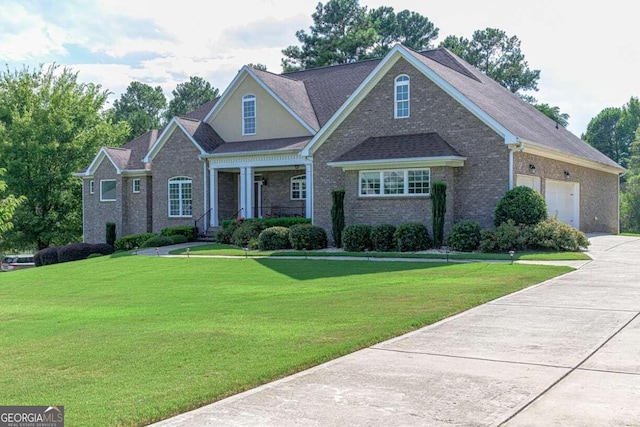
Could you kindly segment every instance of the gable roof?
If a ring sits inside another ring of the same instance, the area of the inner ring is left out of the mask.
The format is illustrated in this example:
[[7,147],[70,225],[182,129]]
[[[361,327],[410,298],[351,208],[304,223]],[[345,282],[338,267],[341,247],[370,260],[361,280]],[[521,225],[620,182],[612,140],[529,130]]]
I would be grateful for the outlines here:
[[[421,52],[416,52],[397,44],[384,58],[378,61],[367,61],[360,63],[373,68],[326,122],[321,121],[322,128],[302,151],[301,155],[306,156],[311,155],[364,98],[398,60],[404,59],[412,65],[487,125],[504,138],[506,144],[519,144],[527,151],[551,157],[561,158],[566,161],[585,162],[590,165],[619,173],[625,171],[622,167],[606,156],[562,127],[556,128],[555,122],[526,102],[469,64],[446,49],[438,49]],[[327,67],[318,72],[325,72],[324,80],[328,82],[340,80],[336,77],[352,67],[357,70],[354,63],[336,67],[336,74],[333,78],[329,75],[334,67]],[[306,82],[308,88],[312,86],[311,82]],[[314,97],[310,95],[313,103]]]
[[156,141],[158,134],[158,130],[151,130],[127,143],[122,147],[102,147],[96,155],[90,165],[86,168],[77,172],[75,176],[92,176],[105,157],[112,163],[118,174],[125,172],[133,172],[148,171],[150,168],[148,164],[143,163],[143,159],[149,149]]
[[209,124],[202,121],[183,117],[174,117],[165,128],[147,153],[143,161],[149,164],[176,130],[182,131],[198,150],[201,156],[212,151],[220,145],[225,143],[224,141]]
[[244,154],[258,152],[274,151],[278,152],[287,151],[298,151],[304,147],[312,138],[307,136],[305,137],[293,137],[273,139],[232,142],[228,142],[221,145],[203,157],[209,157],[218,155],[239,154]]
[[218,101],[221,97],[216,97],[216,98],[198,107],[194,110],[182,116],[183,117],[202,121],[207,115]]

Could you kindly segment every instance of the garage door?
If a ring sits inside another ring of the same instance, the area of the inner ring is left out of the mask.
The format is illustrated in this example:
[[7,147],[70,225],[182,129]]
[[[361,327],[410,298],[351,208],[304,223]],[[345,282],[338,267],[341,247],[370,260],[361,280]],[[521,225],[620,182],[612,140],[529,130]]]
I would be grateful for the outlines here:
[[579,229],[579,183],[562,181],[549,180],[545,180],[545,198],[549,216],[556,216],[559,220]]

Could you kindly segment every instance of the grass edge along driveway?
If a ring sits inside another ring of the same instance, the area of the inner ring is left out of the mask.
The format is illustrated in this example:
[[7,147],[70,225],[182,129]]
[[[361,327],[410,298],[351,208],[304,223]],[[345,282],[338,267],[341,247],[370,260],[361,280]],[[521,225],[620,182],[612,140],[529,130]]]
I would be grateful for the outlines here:
[[68,425],[146,425],[288,375],[432,323],[488,301],[567,272],[571,268],[500,263],[451,264],[272,259],[163,258],[127,255],[99,258],[8,273],[0,275],[0,371],[0,405],[64,405]]

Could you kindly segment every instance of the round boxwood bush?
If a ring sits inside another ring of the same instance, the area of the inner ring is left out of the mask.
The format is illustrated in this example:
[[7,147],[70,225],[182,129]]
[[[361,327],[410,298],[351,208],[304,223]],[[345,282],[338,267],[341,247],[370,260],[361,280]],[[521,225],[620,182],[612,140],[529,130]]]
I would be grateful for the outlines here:
[[504,252],[512,250],[523,250],[529,248],[533,228],[532,226],[521,224],[517,226],[513,220],[508,220],[494,229],[490,229],[482,230],[479,248],[481,252]]
[[301,224],[292,226],[289,230],[291,246],[297,250],[312,250],[326,248],[328,243],[326,231],[321,227],[309,224]]
[[511,190],[507,191],[496,207],[494,214],[494,225],[497,227],[508,220],[512,220],[517,225],[521,224],[532,225],[539,223],[547,218],[547,208],[546,203],[542,195],[537,191],[525,186],[517,186]]
[[373,227],[371,233],[371,239],[372,247],[374,251],[383,252],[391,252],[396,250],[396,246],[394,238],[394,234],[396,230],[396,226],[389,224],[382,224]]
[[584,233],[574,228],[567,224],[560,221],[557,218],[553,217],[537,224],[532,230],[530,240],[531,246],[535,248],[548,249],[559,251],[578,251],[589,246],[589,242]]
[[289,249],[291,245],[289,238],[289,229],[285,227],[276,226],[267,228],[260,233],[259,238],[259,250],[270,250]]
[[185,235],[181,234],[175,234],[171,235],[168,235],[164,237],[169,237],[170,240],[171,238],[172,244],[180,244],[187,243],[189,240]]
[[372,249],[371,234],[372,230],[372,226],[365,224],[354,224],[346,227],[342,233],[342,244],[345,251],[354,252],[363,252]]
[[145,248],[158,247],[172,245],[173,243],[172,239],[170,237],[166,236],[154,236],[143,243],[141,247]]
[[474,251],[479,247],[480,241],[481,229],[478,223],[473,221],[462,221],[453,225],[452,229],[447,240],[447,245],[452,249],[457,251],[468,252]]
[[405,252],[412,252],[430,249],[432,246],[432,242],[429,236],[428,231],[425,225],[421,223],[405,223],[398,226],[394,234],[394,238],[396,245],[398,251]]
[[253,239],[257,239],[262,231],[266,228],[263,222],[257,221],[246,220],[239,225],[237,227],[233,232],[231,239],[231,243],[235,245],[243,248],[247,248],[249,246],[249,242]]

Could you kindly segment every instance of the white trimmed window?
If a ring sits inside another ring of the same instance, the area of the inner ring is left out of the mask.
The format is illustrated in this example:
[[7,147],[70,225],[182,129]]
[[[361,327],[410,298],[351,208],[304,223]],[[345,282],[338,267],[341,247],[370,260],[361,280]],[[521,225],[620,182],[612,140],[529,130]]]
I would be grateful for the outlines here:
[[428,196],[430,193],[430,169],[409,169],[405,170],[362,171],[359,174],[359,196]]
[[243,127],[243,135],[256,135],[256,96],[251,94],[244,96],[242,100]]
[[169,217],[192,217],[192,179],[188,177],[175,177],[168,180],[168,193]]
[[100,180],[100,201],[116,201],[116,180]]
[[89,190],[90,194],[94,194],[95,190],[95,182],[96,181],[93,180],[89,181]]
[[291,178],[290,183],[290,188],[291,200],[306,200],[306,175],[299,175]]
[[132,189],[133,193],[140,193],[140,179],[133,179],[132,182]]
[[395,80],[395,118],[408,118],[410,115],[409,94],[410,86],[409,88],[410,78],[406,75],[400,75]]

